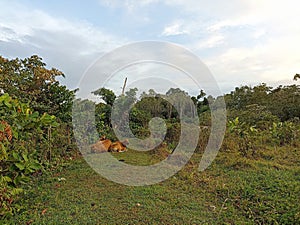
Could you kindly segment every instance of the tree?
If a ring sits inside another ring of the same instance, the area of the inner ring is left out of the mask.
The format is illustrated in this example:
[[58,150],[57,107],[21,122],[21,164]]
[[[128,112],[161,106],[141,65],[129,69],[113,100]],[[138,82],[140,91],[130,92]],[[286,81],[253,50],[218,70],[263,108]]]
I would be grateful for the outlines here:
[[95,95],[100,96],[101,99],[107,104],[111,106],[112,106],[116,98],[116,96],[113,91],[105,88],[101,88],[97,90],[92,92]]
[[[175,106],[176,109],[180,111],[178,113],[179,115],[181,119],[185,111],[186,110],[190,110],[191,108],[191,106],[188,101],[189,98],[188,93],[178,88],[170,88],[166,93],[166,95],[167,99],[173,104],[169,104]],[[170,105],[169,111],[170,109],[169,115],[171,115],[173,109]]]
[[[200,115],[202,113],[209,110],[209,104],[208,99],[204,96],[206,96],[206,93],[201,88],[199,95],[196,96],[198,97],[193,97],[191,98],[194,103],[197,107],[197,110]],[[200,100],[203,99],[202,101]]]
[[225,96],[226,102],[228,107],[232,109],[242,109],[246,106],[253,103],[250,102],[250,99],[252,99],[252,91],[251,87],[247,86],[243,86],[239,87],[236,87],[235,90]]
[[279,117],[281,121],[286,121],[295,117],[296,117],[300,118],[300,86],[298,85],[290,85],[288,86],[283,86],[285,87],[280,86],[272,91],[270,94],[268,101],[267,108],[275,115]]
[[298,79],[300,79],[300,74],[296,74],[293,79],[296,81]]
[[45,112],[57,116],[62,122],[71,121],[71,117],[70,113],[73,99],[74,99],[76,90],[71,91],[57,81],[57,77],[65,77],[63,73],[55,68],[47,69],[45,64],[39,56],[35,55],[24,59],[18,59],[18,58],[9,60],[0,56],[0,89],[2,93],[8,93],[11,97],[19,99],[22,102],[28,102],[33,110],[38,111],[41,115]]

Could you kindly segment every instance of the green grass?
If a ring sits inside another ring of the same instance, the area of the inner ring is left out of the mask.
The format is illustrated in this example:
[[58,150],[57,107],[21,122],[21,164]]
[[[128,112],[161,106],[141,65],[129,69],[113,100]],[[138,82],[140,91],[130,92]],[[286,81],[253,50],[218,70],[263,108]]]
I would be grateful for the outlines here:
[[[181,171],[166,181],[152,186],[132,187],[114,183],[103,178],[92,170],[82,158],[71,161],[69,165],[62,170],[44,175],[33,182],[20,202],[24,207],[19,213],[13,217],[0,222],[0,224],[300,224],[300,166],[299,149],[291,148],[287,149],[283,148],[278,150],[270,149],[262,151],[259,159],[244,159],[234,152],[220,152],[217,158],[211,166],[203,172],[198,172],[197,168],[201,155],[196,153],[189,164]],[[159,159],[147,153],[136,153],[132,151],[113,155],[127,163],[138,165],[146,165],[155,162]],[[60,182],[59,178],[66,178]]]

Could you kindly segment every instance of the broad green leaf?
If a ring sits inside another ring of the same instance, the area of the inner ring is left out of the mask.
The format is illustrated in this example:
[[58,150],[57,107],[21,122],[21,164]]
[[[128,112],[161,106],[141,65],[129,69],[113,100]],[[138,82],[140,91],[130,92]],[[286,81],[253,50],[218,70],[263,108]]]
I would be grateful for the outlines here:
[[19,160],[19,156],[17,152],[13,152],[12,155],[14,159]]
[[37,111],[31,114],[32,119],[33,118],[38,118],[39,117],[39,113]]
[[18,176],[16,177],[13,182],[14,182],[15,185],[17,185],[21,183],[25,183],[31,180],[30,179],[30,178],[24,175],[19,176],[21,175]]
[[25,169],[25,165],[21,163],[15,163],[15,166],[19,168],[20,170],[24,170]]
[[39,163],[35,162],[31,164],[30,167],[35,170],[37,170],[41,169],[41,165]]
[[11,192],[12,195],[16,195],[20,194],[24,192],[24,189],[20,188],[14,188]]
[[2,102],[8,99],[10,99],[10,97],[6,92],[4,95],[0,96],[0,102]]
[[7,176],[3,176],[2,179],[6,182],[12,182],[12,179],[11,178]]
[[13,107],[12,106],[12,104],[11,104],[7,101],[5,99],[4,104],[9,108]]
[[28,161],[28,157],[27,153],[22,153],[22,156],[26,163]]

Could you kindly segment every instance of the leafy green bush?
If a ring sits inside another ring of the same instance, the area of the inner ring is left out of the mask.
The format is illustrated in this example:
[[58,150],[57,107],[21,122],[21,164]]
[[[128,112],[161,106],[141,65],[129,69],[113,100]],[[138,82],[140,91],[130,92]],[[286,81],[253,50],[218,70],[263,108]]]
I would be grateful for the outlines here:
[[274,142],[281,146],[286,145],[292,145],[292,144],[296,145],[297,136],[299,136],[299,127],[297,128],[296,124],[292,122],[288,121],[283,122],[273,123],[273,125],[270,129],[270,132],[273,138]]
[[20,184],[28,182],[30,179],[30,175],[42,169],[43,167],[43,163],[48,159],[50,150],[51,151],[49,131],[52,127],[58,126],[55,116],[51,116],[47,114],[39,115],[39,112],[33,112],[28,106],[28,104],[21,103],[17,100],[11,98],[8,94],[0,95],[0,120],[1,121],[0,131],[0,192],[1,206],[0,215],[11,215],[20,209],[20,207],[14,204],[17,195],[24,191],[20,188],[19,189]]
[[244,122],[240,122],[238,117],[235,118],[235,119],[228,122],[229,133],[230,132],[237,136],[236,137],[236,141],[238,142],[238,149],[240,153],[244,156],[249,156],[249,152],[251,152],[253,157],[255,154],[256,149],[255,142],[258,131],[254,126],[250,126],[250,125]]

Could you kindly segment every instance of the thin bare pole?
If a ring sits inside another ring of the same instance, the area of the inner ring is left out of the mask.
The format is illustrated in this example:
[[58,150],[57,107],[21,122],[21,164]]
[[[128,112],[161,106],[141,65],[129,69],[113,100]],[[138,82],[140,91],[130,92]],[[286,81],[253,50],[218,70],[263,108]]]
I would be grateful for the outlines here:
[[127,82],[127,78],[126,76],[122,90],[122,96],[124,96],[126,84]]

